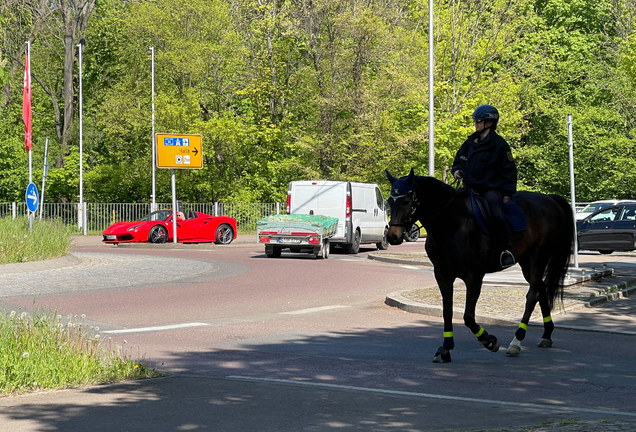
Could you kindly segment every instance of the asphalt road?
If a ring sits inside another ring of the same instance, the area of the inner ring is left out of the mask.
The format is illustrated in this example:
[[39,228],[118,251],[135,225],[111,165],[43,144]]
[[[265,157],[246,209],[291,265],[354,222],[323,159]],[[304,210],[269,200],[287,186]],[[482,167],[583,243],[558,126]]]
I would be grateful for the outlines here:
[[[461,322],[457,322],[452,364],[432,364],[433,354],[441,342],[442,324],[439,318],[407,313],[383,304],[386,293],[435,284],[430,270],[366,260],[366,248],[357,257],[335,252],[327,261],[289,253],[280,259],[266,258],[262,247],[251,243],[179,249],[114,248],[88,242],[75,248],[82,262],[72,267],[33,273],[23,279],[25,287],[21,292],[19,277],[0,274],[0,304],[4,310],[54,310],[63,315],[80,315],[111,344],[121,345],[130,355],[171,374],[169,378],[0,399],[0,430],[23,431],[58,430],[151,431],[204,430],[234,431],[287,430],[481,430],[501,427],[505,430],[548,422],[593,421],[575,430],[636,430],[636,376],[634,336],[609,332],[587,332],[562,329],[555,331],[553,349],[535,348],[542,331],[531,328],[521,356],[514,358],[484,350]],[[634,311],[634,300],[628,298],[585,313],[599,325]],[[487,330],[507,345],[517,326],[488,325]],[[422,251],[424,242],[390,248],[394,251]]]

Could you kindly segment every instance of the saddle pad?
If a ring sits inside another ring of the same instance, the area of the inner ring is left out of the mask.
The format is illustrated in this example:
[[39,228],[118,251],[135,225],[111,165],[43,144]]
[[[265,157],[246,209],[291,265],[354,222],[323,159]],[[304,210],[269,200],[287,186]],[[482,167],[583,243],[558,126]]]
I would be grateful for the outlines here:
[[[507,227],[509,233],[522,231],[526,229],[526,221],[525,216],[519,206],[512,200],[503,205],[503,210],[504,216],[507,221]],[[470,195],[474,216],[477,223],[485,234],[489,235],[488,223],[486,217],[483,215],[481,207],[478,203],[474,193],[471,192]]]

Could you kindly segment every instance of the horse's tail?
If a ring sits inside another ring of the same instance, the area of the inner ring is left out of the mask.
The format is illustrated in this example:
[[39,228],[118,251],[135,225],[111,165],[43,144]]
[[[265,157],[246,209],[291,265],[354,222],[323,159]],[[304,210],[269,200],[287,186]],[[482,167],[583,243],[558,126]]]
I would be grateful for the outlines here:
[[574,237],[575,223],[572,209],[567,201],[561,195],[550,194],[549,196],[557,203],[564,213],[564,224],[558,230],[558,238],[546,270],[546,275],[545,280],[550,308],[554,307],[554,300],[558,297],[563,301],[563,281],[567,272],[573,247]]

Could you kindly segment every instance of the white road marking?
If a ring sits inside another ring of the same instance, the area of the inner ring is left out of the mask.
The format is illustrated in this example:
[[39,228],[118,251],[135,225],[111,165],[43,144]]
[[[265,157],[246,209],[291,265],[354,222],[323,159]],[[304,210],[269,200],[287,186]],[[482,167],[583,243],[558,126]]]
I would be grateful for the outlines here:
[[310,313],[325,311],[334,310],[343,308],[347,308],[350,306],[336,305],[332,305],[330,306],[326,306],[299,310],[279,313],[279,314],[296,315]]
[[369,393],[437,399],[478,403],[506,406],[512,406],[532,409],[573,412],[577,412],[636,417],[636,412],[628,412],[586,408],[536,404],[472,398],[425,393],[390,390],[342,385],[299,381],[282,379],[263,378],[239,376],[226,376],[226,379],[251,382],[266,382],[278,384],[284,384],[305,387],[352,391]]
[[139,333],[147,332],[164,331],[178,329],[208,326],[211,324],[203,323],[183,323],[185,324],[180,324],[160,326],[151,327],[137,328],[105,331],[99,332],[105,334],[116,334]]
[[420,269],[420,267],[408,265],[399,265],[400,268],[411,269]]

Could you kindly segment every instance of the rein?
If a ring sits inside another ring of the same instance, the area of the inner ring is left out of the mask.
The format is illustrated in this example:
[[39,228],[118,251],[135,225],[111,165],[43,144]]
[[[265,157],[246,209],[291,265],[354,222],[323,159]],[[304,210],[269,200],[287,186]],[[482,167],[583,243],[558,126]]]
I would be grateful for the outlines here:
[[[414,214],[417,212],[417,205],[419,205],[419,201],[414,191],[411,190],[405,194],[396,195],[390,194],[390,198],[394,200],[405,197],[411,195],[413,203],[412,207],[411,212],[408,218],[405,222],[396,222],[390,221],[388,226],[404,227],[408,223],[412,225],[416,222],[413,219]],[[434,215],[430,217],[425,221],[420,221],[423,226],[430,222],[442,213],[452,203],[456,196],[455,194],[439,211],[437,211]],[[455,186],[461,179],[455,179],[450,185],[455,187],[456,191],[460,189],[459,185]]]

